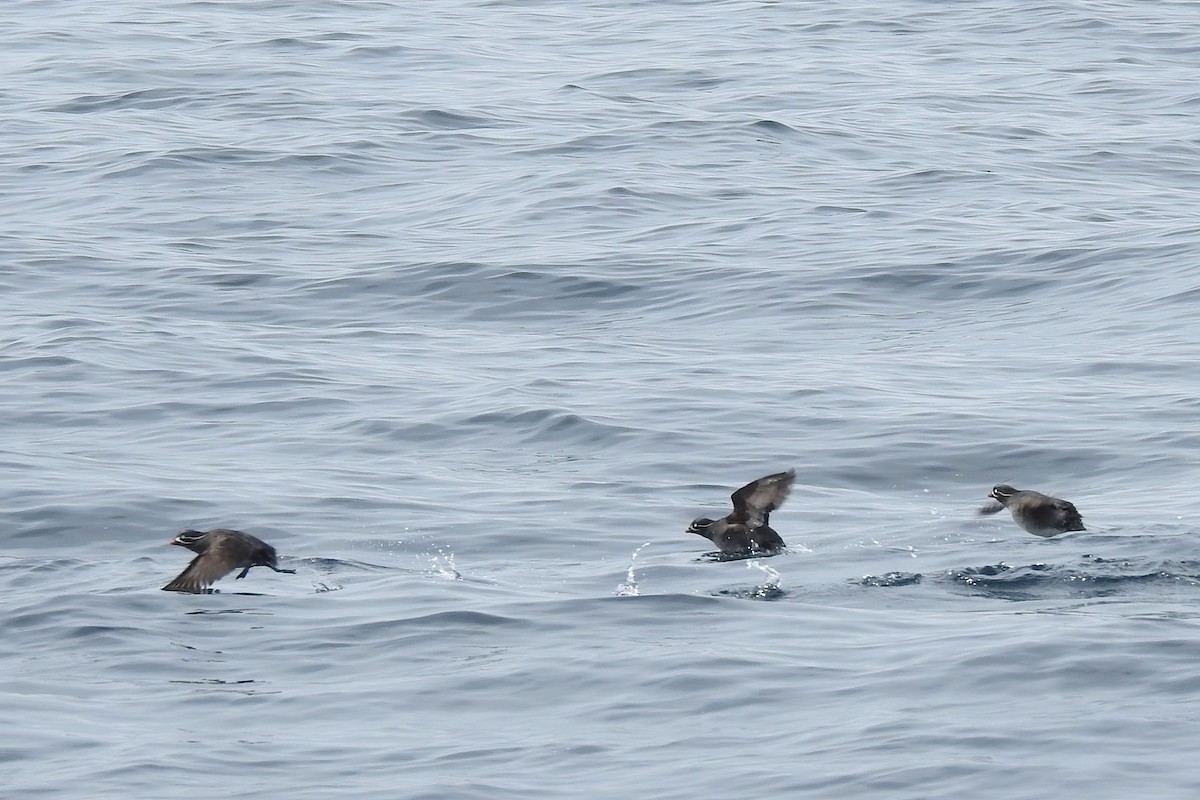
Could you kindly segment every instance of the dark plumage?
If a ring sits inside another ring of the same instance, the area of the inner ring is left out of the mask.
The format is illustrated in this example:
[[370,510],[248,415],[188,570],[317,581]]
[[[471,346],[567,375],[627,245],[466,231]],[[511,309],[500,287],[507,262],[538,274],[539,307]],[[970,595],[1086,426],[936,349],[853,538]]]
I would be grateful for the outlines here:
[[1028,532],[1043,537],[1049,537],[1065,532],[1086,530],[1080,514],[1072,503],[1031,490],[1018,490],[1007,484],[995,485],[988,496],[1001,504],[980,509],[981,514],[997,513],[1001,508],[1008,508],[1015,522]]
[[732,494],[733,512],[722,519],[714,520],[703,517],[695,519],[686,531],[698,534],[710,540],[724,553],[733,553],[765,551],[777,551],[785,547],[785,543],[777,532],[769,527],[769,513],[781,506],[788,495],[795,478],[794,469],[761,478],[742,487]]
[[184,546],[198,554],[180,575],[162,589],[169,591],[205,593],[211,585],[235,569],[242,569],[237,579],[244,578],[253,566],[266,566],[277,572],[294,574],[295,570],[277,568],[277,553],[273,547],[254,536],[239,531],[227,529],[215,529],[205,532],[188,529],[177,535],[169,544]]

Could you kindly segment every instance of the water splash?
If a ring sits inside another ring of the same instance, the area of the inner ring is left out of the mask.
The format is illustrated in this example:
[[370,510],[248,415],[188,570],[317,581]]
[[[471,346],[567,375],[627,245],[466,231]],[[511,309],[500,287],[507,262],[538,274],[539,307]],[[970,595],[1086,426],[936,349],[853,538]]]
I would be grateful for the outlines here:
[[437,549],[437,554],[431,556],[431,574],[449,580],[462,580],[463,576],[456,568],[453,552],[439,546]]
[[752,560],[747,563],[747,568],[760,570],[766,577],[766,581],[752,590],[750,597],[757,599],[772,599],[783,594],[780,588],[781,574],[773,568],[757,560]]
[[635,572],[635,563],[639,554],[645,547],[649,546],[650,542],[645,542],[633,551],[627,571],[625,581],[618,585],[616,592],[616,596],[622,597],[635,596],[640,596],[640,591],[636,581]]

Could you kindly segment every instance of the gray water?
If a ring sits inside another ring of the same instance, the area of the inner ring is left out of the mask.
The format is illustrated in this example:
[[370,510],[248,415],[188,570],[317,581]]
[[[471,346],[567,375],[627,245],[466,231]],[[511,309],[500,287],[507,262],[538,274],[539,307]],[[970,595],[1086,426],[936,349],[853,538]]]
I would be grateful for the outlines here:
[[[0,793],[7,798],[889,798],[1196,798],[1200,491],[1200,269],[1200,6],[1189,2],[465,2],[225,2],[8,0],[1,29],[0,456]],[[685,527],[695,515],[721,513],[738,485],[795,466],[792,498],[770,518],[791,547],[778,557],[720,561]],[[160,592],[192,554],[164,545],[181,527],[238,527],[272,542],[295,577],[258,569],[206,596]],[[1040,540],[1005,515],[976,516],[991,485],[1003,481],[1072,499],[1089,531]]]

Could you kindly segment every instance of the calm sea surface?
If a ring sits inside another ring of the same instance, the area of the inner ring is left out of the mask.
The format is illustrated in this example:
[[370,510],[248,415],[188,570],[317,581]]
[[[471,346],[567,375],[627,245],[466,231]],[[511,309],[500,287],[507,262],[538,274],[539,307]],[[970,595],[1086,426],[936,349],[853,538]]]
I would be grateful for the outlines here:
[[[1195,800],[1200,789],[1200,125],[1200,5],[1193,2],[668,2],[7,0],[0,30],[0,692],[0,795],[6,798],[680,799],[736,797]],[[778,557],[719,562],[686,526],[695,515],[722,513],[738,485],[792,466],[798,483],[772,521],[791,547]],[[239,527],[273,543],[295,576],[259,569],[207,596],[160,592],[192,555],[164,545],[181,527]],[[1081,509],[1089,531],[1042,540],[977,509],[999,481],[1067,497]]]

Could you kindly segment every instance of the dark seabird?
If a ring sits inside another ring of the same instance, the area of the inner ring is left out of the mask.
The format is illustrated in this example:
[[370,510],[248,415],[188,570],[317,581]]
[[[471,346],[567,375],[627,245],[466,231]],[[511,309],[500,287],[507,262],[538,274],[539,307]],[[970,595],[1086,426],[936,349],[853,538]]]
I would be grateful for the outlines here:
[[1001,484],[994,487],[987,496],[994,499],[1001,505],[981,508],[979,514],[990,514],[998,512],[1002,508],[1007,508],[1018,525],[1028,532],[1038,536],[1049,537],[1065,532],[1086,530],[1080,514],[1071,502],[1030,490],[1018,490],[1009,485]]
[[296,574],[294,569],[280,569],[277,565],[277,555],[274,548],[256,537],[239,531],[219,528],[204,532],[190,529],[182,531],[169,544],[184,546],[198,554],[180,575],[163,588],[163,590],[196,593],[205,593],[212,584],[236,569],[242,570],[236,577],[241,580],[253,566],[266,566],[277,572]]
[[757,479],[732,493],[733,512],[722,519],[714,520],[702,517],[694,520],[686,531],[698,534],[713,542],[722,553],[765,552],[777,551],[785,547],[785,543],[777,532],[769,527],[769,513],[782,505],[789,493],[795,478],[794,469]]

